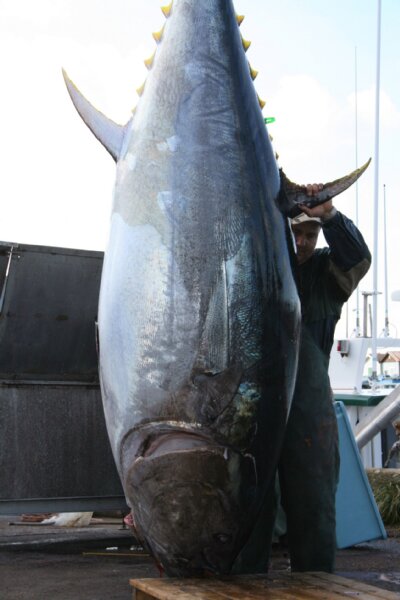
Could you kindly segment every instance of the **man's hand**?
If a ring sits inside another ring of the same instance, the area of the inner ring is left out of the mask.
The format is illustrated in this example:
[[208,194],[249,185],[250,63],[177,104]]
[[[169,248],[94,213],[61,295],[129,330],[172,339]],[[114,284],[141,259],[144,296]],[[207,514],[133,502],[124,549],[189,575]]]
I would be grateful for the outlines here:
[[[336,210],[333,205],[332,199],[317,206],[310,208],[304,205],[299,205],[301,209],[304,213],[310,217],[320,218],[323,222],[328,220],[335,214]],[[323,184],[308,184],[305,188],[308,197],[312,198],[318,194],[323,188]]]

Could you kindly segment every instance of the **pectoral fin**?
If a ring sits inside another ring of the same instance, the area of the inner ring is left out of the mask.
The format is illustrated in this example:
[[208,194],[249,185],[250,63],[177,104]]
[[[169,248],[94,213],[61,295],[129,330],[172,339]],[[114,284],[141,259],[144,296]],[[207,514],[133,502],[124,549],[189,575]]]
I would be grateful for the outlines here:
[[63,76],[71,99],[76,109],[83,120],[95,136],[103,145],[111,155],[116,162],[119,158],[125,133],[126,127],[118,124],[108,118],[94,107],[81,93],[75,85],[69,78],[66,72],[63,69]]
[[364,172],[370,164],[371,160],[370,158],[364,165],[346,176],[331,182],[324,184],[322,190],[311,197],[307,195],[306,186],[297,184],[289,180],[283,171],[284,170],[280,170],[281,186],[280,194],[278,198],[278,204],[281,211],[287,216],[293,218],[302,212],[300,205],[305,205],[310,208],[320,205],[338,195],[351,186]]

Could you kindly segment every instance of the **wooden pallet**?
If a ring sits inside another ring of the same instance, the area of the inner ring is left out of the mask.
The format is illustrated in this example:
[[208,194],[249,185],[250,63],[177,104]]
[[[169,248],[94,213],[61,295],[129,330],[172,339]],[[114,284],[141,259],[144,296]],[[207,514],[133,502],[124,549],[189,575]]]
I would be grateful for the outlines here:
[[130,584],[133,588],[133,600],[285,600],[310,600],[314,599],[325,600],[351,599],[364,600],[399,600],[400,594],[391,592],[353,580],[330,574],[322,573],[291,573],[279,572],[280,574],[264,576],[239,576],[216,579],[177,579],[173,578],[145,579],[131,579]]

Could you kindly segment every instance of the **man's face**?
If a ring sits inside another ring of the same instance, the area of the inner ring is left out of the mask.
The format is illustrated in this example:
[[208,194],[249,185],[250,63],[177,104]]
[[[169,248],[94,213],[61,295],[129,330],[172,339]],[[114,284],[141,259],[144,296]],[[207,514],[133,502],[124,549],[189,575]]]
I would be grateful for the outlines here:
[[297,258],[298,264],[302,264],[308,260],[312,255],[315,249],[320,229],[319,223],[312,221],[306,221],[306,222],[298,224],[292,226],[292,230],[294,235],[297,251]]

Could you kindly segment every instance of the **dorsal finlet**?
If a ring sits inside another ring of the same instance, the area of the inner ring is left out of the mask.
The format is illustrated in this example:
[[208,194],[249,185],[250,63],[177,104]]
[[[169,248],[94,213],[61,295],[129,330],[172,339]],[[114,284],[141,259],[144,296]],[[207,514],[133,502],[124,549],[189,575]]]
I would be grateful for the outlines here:
[[156,50],[152,55],[152,56],[145,60],[144,63],[147,69],[149,70],[151,69],[153,65],[156,52]]
[[170,15],[172,10],[172,6],[173,2],[169,3],[171,4],[161,7],[161,9],[165,17],[168,18]]
[[266,103],[264,100],[262,100],[258,95],[258,99],[260,107],[262,110],[265,107]]
[[245,17],[243,16],[245,15],[236,15],[236,19],[239,26],[241,25]]
[[249,48],[251,44],[251,41],[245,40],[242,36],[242,41],[243,47],[246,53]]
[[158,45],[161,41],[163,37],[164,31],[164,26],[160,31],[156,32],[155,32],[152,34],[154,39]]
[[146,82],[144,82],[140,87],[136,89],[136,91],[139,97],[142,96],[144,91]]
[[250,64],[249,65],[250,73],[253,81],[254,80],[255,80],[258,74],[258,71],[252,68]]

